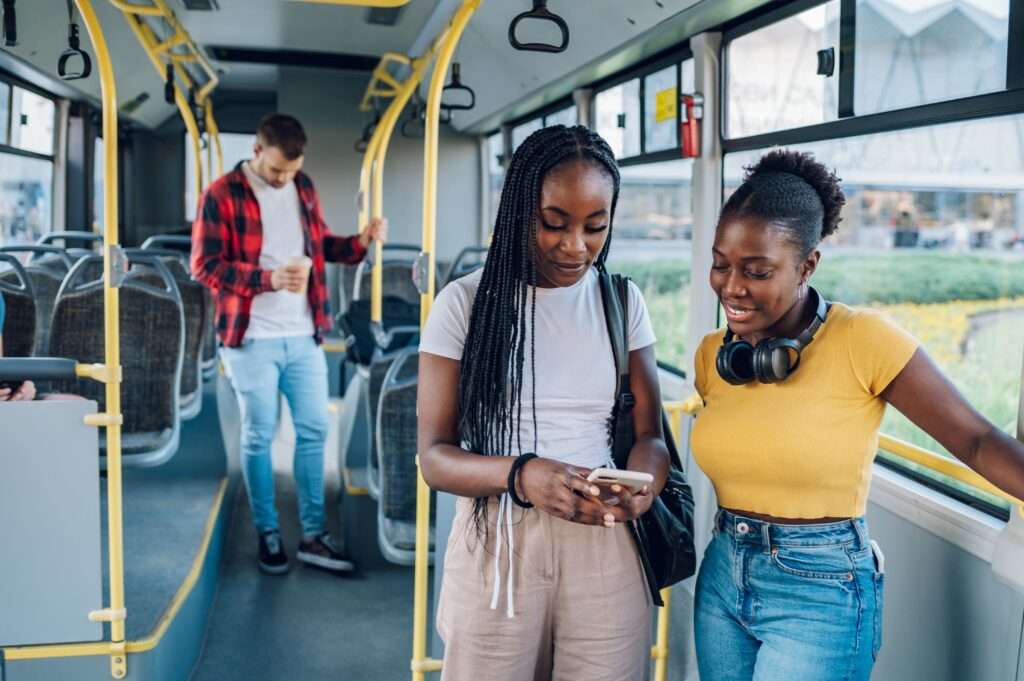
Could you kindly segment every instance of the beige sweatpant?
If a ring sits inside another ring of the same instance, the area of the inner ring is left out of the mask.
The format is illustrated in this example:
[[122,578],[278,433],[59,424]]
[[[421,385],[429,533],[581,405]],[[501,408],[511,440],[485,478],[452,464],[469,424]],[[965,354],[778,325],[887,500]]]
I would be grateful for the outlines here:
[[584,525],[556,518],[536,509],[523,509],[512,505],[514,551],[512,561],[514,618],[507,617],[507,587],[509,575],[507,525],[502,521],[499,567],[500,585],[497,609],[490,609],[495,574],[495,536],[499,502],[492,500],[488,507],[486,531],[477,532],[471,499],[460,498],[446,552],[437,621],[438,632],[445,643],[442,681],[642,681],[647,678],[650,656],[651,602],[634,542],[625,525],[610,528]]

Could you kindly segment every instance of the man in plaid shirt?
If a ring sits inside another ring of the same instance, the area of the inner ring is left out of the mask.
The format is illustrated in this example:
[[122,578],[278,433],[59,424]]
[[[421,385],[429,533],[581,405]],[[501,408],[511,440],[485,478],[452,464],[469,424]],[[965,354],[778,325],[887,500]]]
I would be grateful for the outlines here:
[[290,567],[281,540],[274,498],[274,482],[270,451],[278,420],[279,391],[287,399],[296,431],[294,467],[303,537],[296,552],[298,560],[340,573],[355,569],[339,552],[325,532],[323,460],[327,427],[328,376],[325,356],[319,344],[331,325],[324,262],[359,263],[374,239],[386,240],[387,220],[373,220],[357,236],[341,237],[329,233],[312,180],[301,171],[306,137],[300,122],[291,116],[271,113],[259,123],[253,157],[211,184],[204,193],[193,228],[191,269],[195,278],[210,289],[216,302],[216,327],[223,346],[221,356],[240,405],[242,465],[253,520],[259,535],[258,564],[265,573],[284,574]]

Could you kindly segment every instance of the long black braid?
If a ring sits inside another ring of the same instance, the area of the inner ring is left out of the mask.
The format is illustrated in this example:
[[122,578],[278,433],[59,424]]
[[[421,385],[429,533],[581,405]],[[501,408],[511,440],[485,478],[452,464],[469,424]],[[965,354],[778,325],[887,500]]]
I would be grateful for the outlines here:
[[[539,202],[544,178],[553,168],[568,161],[583,160],[594,164],[610,176],[614,186],[607,240],[594,265],[602,271],[610,245],[612,224],[619,191],[620,177],[614,154],[605,140],[584,126],[569,127],[557,125],[539,130],[528,137],[516,150],[507,169],[491,244],[477,294],[474,301],[461,366],[459,393],[459,430],[461,438],[470,451],[486,455],[504,455],[523,451],[520,432],[527,327],[529,336],[533,392],[532,407],[533,433],[537,433],[535,365],[533,361],[536,306],[536,232],[539,219]],[[475,504],[477,525],[486,514],[486,499],[478,499]],[[528,301],[530,309],[530,325],[526,324]]]

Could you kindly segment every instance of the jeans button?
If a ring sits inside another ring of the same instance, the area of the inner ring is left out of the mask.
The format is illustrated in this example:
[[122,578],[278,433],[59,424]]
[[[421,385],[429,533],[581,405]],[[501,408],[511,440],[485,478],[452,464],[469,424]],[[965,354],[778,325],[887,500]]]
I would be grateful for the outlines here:
[[742,521],[737,524],[736,529],[739,534],[744,535],[748,534],[750,530],[749,525],[745,522]]

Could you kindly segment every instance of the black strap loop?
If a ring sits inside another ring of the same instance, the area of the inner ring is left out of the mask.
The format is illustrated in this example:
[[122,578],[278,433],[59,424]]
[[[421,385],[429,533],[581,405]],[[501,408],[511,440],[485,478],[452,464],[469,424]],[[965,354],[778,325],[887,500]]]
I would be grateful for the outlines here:
[[168,62],[166,65],[165,86],[164,90],[165,100],[167,104],[174,104],[176,99],[176,92],[174,76],[174,68],[172,63]]
[[[449,113],[452,111],[469,110],[475,107],[476,98],[475,91],[461,82],[460,64],[456,61],[452,66],[451,82],[443,87],[442,92],[442,97],[441,108]],[[471,101],[467,104],[446,104],[443,100],[444,94],[452,92],[468,92]]]
[[[533,9],[515,16],[509,27],[508,38],[510,43],[514,49],[522,51],[529,51],[553,53],[562,53],[568,48],[570,37],[568,25],[562,17],[553,13],[547,9],[547,0],[533,0]],[[544,43],[521,43],[516,36],[518,24],[527,19],[533,19],[552,22],[557,26],[561,33],[562,40],[560,45],[555,45]]]
[[[57,71],[61,79],[68,81],[88,78],[92,70],[92,63],[89,54],[80,47],[79,27],[74,21],[74,5],[72,0],[67,0],[69,18],[68,31],[68,48],[59,56]],[[81,67],[77,70],[69,70],[69,65],[76,57],[81,59]]]
[[3,8],[3,25],[4,45],[10,47],[18,46],[17,37],[17,24],[15,6],[15,0],[3,0],[2,6]]

